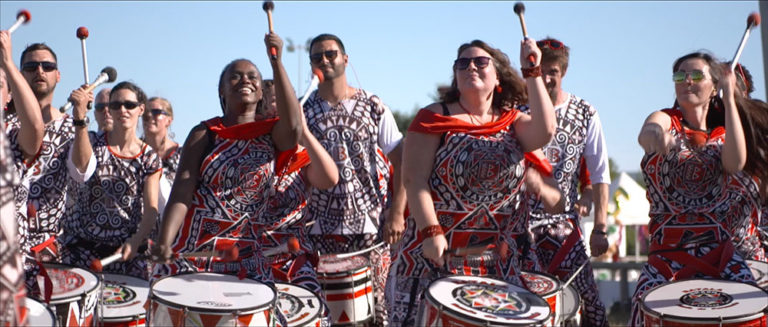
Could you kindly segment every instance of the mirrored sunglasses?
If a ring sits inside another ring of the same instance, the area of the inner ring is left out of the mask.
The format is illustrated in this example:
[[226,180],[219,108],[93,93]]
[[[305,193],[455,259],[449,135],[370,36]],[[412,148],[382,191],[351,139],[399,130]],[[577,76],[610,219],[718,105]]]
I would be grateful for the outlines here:
[[701,81],[705,78],[704,72],[700,70],[692,70],[691,72],[679,71],[673,73],[673,81],[676,83],[684,83],[689,75],[691,79],[695,84]]

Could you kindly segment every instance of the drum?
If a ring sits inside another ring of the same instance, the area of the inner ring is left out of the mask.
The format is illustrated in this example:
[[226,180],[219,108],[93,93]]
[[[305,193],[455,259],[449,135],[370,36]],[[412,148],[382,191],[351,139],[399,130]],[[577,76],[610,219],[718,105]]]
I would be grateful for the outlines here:
[[[63,326],[95,326],[94,312],[98,302],[98,291],[100,283],[96,275],[84,269],[63,265],[46,263],[44,265],[52,282],[52,294],[49,306],[54,312],[58,325]],[[42,295],[46,292],[45,287],[44,278],[38,274],[38,282],[40,286]]]
[[421,308],[417,317],[418,326],[542,326],[551,322],[551,315],[550,308],[547,302],[539,296],[523,288],[493,278],[472,276],[452,276],[435,280],[428,287],[424,294]]
[[150,326],[275,326],[275,318],[273,310],[276,300],[275,290],[266,284],[250,279],[239,279],[235,276],[212,273],[191,273],[165,277],[158,280],[152,285],[150,292]]
[[765,312],[768,307],[768,293],[758,287],[748,284],[731,281],[708,279],[692,279],[664,284],[650,290],[643,296],[641,306],[646,326],[722,326],[726,327],[745,326],[752,327],[767,325]]
[[759,287],[765,290],[768,290],[768,263],[759,261],[750,260],[746,260],[747,263]]
[[101,325],[107,327],[124,327],[145,326],[146,309],[149,293],[149,282],[138,278],[123,275],[113,274],[104,274],[103,281],[102,298],[100,316]]
[[556,326],[573,327],[581,326],[581,300],[578,292],[572,285],[568,285],[565,289],[562,290],[561,299],[562,306]]
[[[49,326],[53,327],[56,326],[56,319],[54,313],[47,307],[43,303],[31,298],[26,298],[24,306],[26,318],[28,326]],[[22,317],[22,321],[25,319]]]
[[321,323],[321,318],[322,304],[317,296],[312,292],[302,286],[282,283],[276,283],[275,287],[278,293],[277,308],[284,316],[288,327],[309,326],[319,327]]
[[522,280],[526,285],[529,290],[546,300],[550,307],[552,313],[551,324],[556,326],[557,318],[561,316],[561,310],[562,306],[561,301],[561,283],[554,277],[540,273],[527,271],[523,271],[520,276]]
[[323,289],[325,299],[330,311],[330,319],[333,324],[357,324],[367,321],[374,316],[373,286],[368,259],[362,256],[356,256],[340,259],[332,255],[325,255],[320,257],[317,272],[318,281]]

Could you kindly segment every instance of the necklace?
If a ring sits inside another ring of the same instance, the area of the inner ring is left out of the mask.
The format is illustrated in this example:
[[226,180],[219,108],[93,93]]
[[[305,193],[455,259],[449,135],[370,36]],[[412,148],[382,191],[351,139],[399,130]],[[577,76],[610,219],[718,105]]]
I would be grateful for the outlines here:
[[[479,118],[475,119],[475,115],[469,112],[469,110],[465,108],[461,102],[457,101],[460,107],[469,117],[472,124],[477,125],[475,126],[483,125],[483,123],[481,123]],[[491,121],[495,121],[493,110],[491,107]]]

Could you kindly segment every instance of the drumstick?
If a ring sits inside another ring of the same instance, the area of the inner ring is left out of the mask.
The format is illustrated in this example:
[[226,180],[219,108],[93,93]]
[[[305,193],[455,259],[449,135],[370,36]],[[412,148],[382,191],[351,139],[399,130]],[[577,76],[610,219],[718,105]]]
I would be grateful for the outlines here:
[[[303,108],[304,105],[307,100],[309,95],[313,90],[313,89],[319,85],[319,83],[323,83],[324,77],[322,73],[319,69],[315,68],[313,70],[313,77],[311,81],[310,85],[304,95],[301,99],[299,104],[299,108]],[[314,221],[310,222],[314,224]]]
[[[113,67],[107,66],[102,70],[100,74],[95,81],[88,86],[85,91],[90,92],[91,91],[100,85],[104,83],[110,83],[116,81],[117,72]],[[68,102],[60,108],[60,112],[65,112],[72,108],[73,106],[72,102]]]
[[[525,7],[523,3],[521,2],[517,2],[514,6],[514,12],[518,15],[521,26],[524,39],[528,39],[528,35],[526,26],[524,18]],[[531,67],[535,67],[535,59],[533,55],[529,55],[528,58]]]
[[80,39],[81,43],[81,48],[83,64],[84,76],[84,84],[88,84],[89,80],[88,67],[87,63],[86,40],[89,35],[89,32],[87,28],[82,26],[77,29],[76,35]]
[[[264,1],[262,8],[266,12],[268,20],[268,25],[270,34],[274,34],[272,15],[272,10],[274,10],[274,3],[275,2],[267,0],[269,1]],[[270,48],[271,59],[275,61],[277,54],[277,50],[274,46]]]
[[28,10],[23,9],[18,12],[16,22],[8,29],[8,33],[11,34],[22,24],[26,24],[27,23],[31,20],[31,16]]
[[568,286],[575,278],[580,272],[589,262],[589,260],[587,260],[579,267],[569,279],[565,282],[561,288],[564,289],[568,287]]
[[233,246],[229,248],[222,250],[216,250],[193,252],[177,253],[173,254],[174,259],[183,258],[218,258],[222,261],[235,261],[239,256],[239,248]]
[[264,249],[262,252],[265,257],[272,256],[285,253],[294,253],[299,251],[300,245],[297,238],[291,236],[288,241],[276,247]]
[[751,29],[759,25],[761,17],[758,13],[754,12],[748,16],[746,29],[745,30],[738,48],[737,49],[732,61],[729,69],[734,70],[748,39],[750,35]]
[[104,266],[108,265],[122,258],[122,253],[116,253],[114,254],[102,259],[93,259],[91,262],[90,266],[91,270],[95,271],[96,272],[100,272],[102,271]]
[[354,252],[339,254],[334,254],[326,255],[326,257],[338,259],[343,259],[360,255],[367,253],[376,249],[384,245],[386,243],[382,242],[381,242],[369,248]]

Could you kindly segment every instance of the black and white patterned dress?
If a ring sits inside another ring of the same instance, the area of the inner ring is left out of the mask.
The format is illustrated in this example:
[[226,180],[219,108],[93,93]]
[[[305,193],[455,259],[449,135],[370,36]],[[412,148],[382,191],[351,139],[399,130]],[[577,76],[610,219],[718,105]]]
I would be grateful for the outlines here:
[[[10,150],[6,134],[3,130],[0,134],[0,326],[19,326],[24,324],[21,308],[23,307],[26,294],[26,289],[24,283],[24,271],[22,263],[21,252],[18,232],[19,228],[17,224],[15,212],[17,211],[14,190],[19,183],[19,173]],[[0,126],[4,126],[4,112],[0,112]]]
[[[143,193],[147,178],[161,169],[160,161],[155,151],[145,143],[140,152],[135,157],[126,157],[115,154],[108,145],[108,133],[97,134],[90,131],[89,135],[96,163],[96,170],[78,190],[78,200],[74,207],[72,214],[63,221],[64,234],[60,237],[62,262],[82,268],[89,268],[92,260],[102,258],[112,254],[136,232],[143,217],[144,206],[143,201]],[[126,262],[117,262],[103,268],[105,272],[123,274],[145,279],[149,278],[146,260],[137,257]]]

